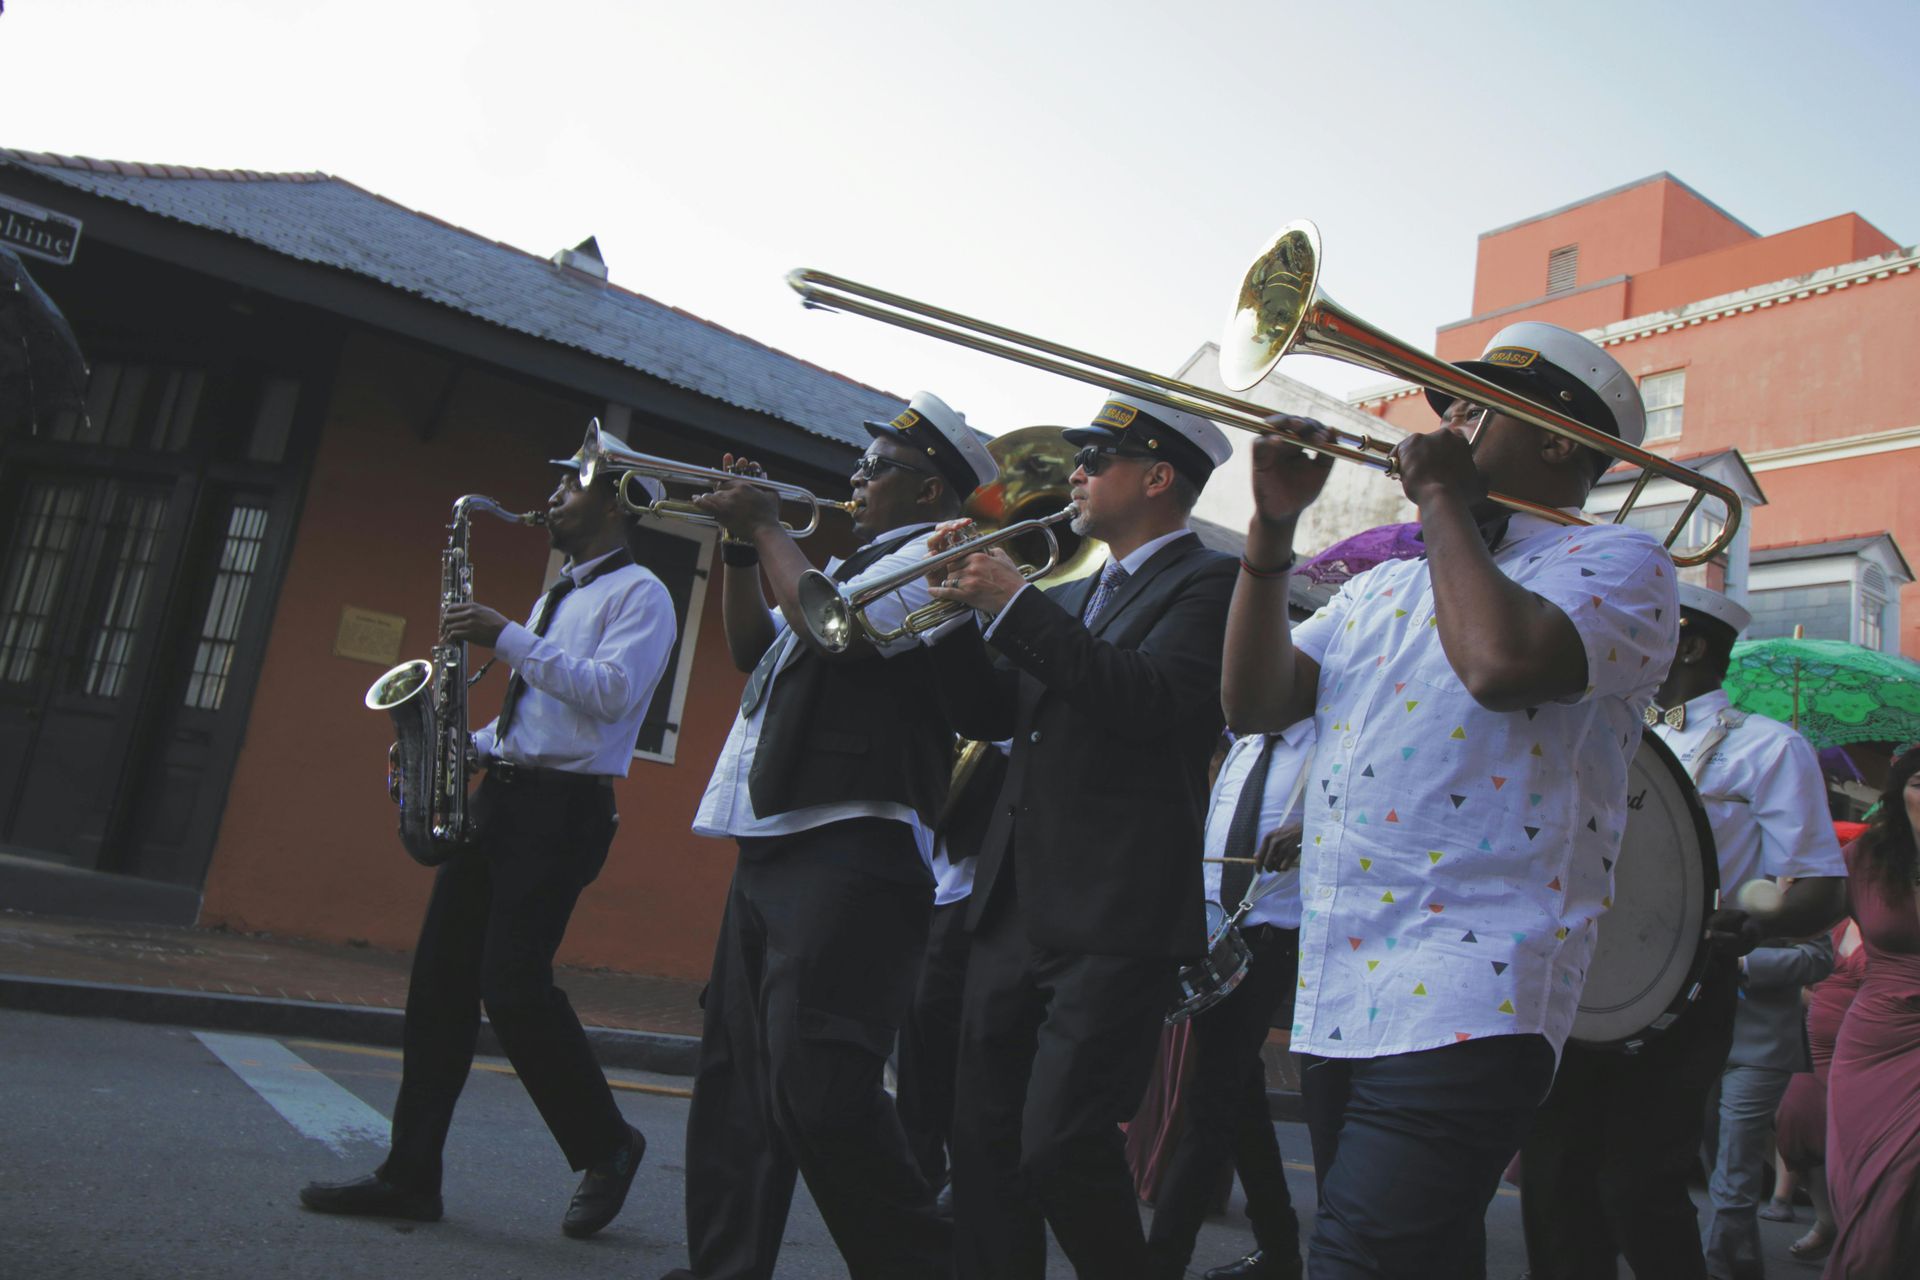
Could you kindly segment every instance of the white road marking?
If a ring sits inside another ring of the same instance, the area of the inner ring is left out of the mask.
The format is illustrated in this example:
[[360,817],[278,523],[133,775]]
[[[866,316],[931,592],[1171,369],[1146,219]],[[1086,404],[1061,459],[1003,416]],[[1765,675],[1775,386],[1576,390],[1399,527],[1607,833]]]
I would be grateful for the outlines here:
[[337,1154],[346,1155],[350,1143],[387,1141],[391,1126],[386,1118],[277,1041],[270,1038],[195,1032],[196,1037],[302,1135],[320,1141]]

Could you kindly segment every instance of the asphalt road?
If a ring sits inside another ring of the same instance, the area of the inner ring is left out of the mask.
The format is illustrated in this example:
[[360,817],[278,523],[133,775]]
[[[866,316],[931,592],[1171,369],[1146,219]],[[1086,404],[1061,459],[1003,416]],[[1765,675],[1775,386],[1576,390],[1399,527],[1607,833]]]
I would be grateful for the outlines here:
[[[620,1106],[651,1143],[626,1209],[610,1228],[586,1242],[563,1238],[558,1225],[576,1180],[504,1063],[482,1060],[467,1086],[446,1154],[445,1220],[433,1225],[329,1217],[301,1210],[295,1193],[305,1181],[357,1177],[379,1162],[400,1063],[393,1051],[310,1041],[215,1035],[185,1029],[0,1012],[0,1275],[4,1280],[313,1277],[613,1277],[648,1280],[685,1263],[682,1193],[686,1079],[613,1072]],[[778,1273],[782,1280],[846,1275],[837,1253],[803,1186],[794,1206]],[[1505,1188],[1488,1213],[1489,1276],[1505,1280],[1525,1270],[1517,1198]],[[1236,1191],[1234,1207],[1204,1228],[1191,1275],[1233,1259],[1253,1247]],[[1293,1192],[1304,1218],[1313,1196],[1304,1129],[1279,1126]],[[1785,1243],[1806,1228],[1765,1223],[1776,1277],[1813,1274],[1785,1260]],[[1056,1251],[1048,1276],[1072,1277]]]

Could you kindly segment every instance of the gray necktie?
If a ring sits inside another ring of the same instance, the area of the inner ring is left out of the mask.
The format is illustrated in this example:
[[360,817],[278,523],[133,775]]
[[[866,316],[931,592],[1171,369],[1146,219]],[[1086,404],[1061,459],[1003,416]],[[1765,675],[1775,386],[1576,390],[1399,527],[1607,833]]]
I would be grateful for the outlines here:
[[798,638],[789,630],[782,633],[765,651],[750,675],[741,695],[740,710],[743,716],[750,718],[764,696],[769,680]]
[[1095,590],[1089,599],[1084,616],[1084,624],[1090,628],[1094,625],[1117,589],[1127,576],[1127,571],[1118,560],[1110,560],[1103,569]]

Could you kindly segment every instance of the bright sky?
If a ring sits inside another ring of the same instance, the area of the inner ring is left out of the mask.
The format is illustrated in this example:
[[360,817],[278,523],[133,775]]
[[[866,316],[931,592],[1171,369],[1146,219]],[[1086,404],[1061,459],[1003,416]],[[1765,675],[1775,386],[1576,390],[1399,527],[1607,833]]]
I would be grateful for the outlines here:
[[[1920,239],[1920,168],[1909,154],[1920,89],[1911,53],[1912,5],[1891,0],[1626,0],[1586,3],[1029,0],[725,2],[428,0],[10,0],[0,16],[0,146],[212,167],[324,171],[542,257],[595,233],[618,283],[893,392],[935,389],[986,431],[1086,418],[1097,391],[859,319],[804,311],[782,281],[789,267],[814,266],[1133,363],[1168,370],[1217,333],[1247,263],[1275,227],[1300,216],[1321,224],[1327,288],[1356,314],[1422,346],[1468,310],[1477,233],[1666,169],[1764,234],[1856,210],[1904,245]],[[1336,392],[1377,381],[1374,375],[1306,357],[1281,368]]]

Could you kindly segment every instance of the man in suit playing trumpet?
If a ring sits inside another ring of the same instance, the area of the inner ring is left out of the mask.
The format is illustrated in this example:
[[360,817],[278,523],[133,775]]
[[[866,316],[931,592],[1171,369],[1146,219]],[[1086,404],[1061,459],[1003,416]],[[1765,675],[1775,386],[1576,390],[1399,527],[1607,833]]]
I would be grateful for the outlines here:
[[1107,542],[1111,557],[1098,576],[1046,590],[1030,586],[1004,553],[976,554],[951,565],[932,595],[973,608],[929,646],[942,702],[957,731],[970,738],[1012,741],[1007,776],[981,847],[969,919],[974,941],[963,999],[953,1158],[957,1275],[964,1280],[1028,1280],[1044,1274],[1047,1224],[1082,1277],[1133,1280],[1146,1274],[1146,1250],[1117,1124],[1132,1116],[1144,1091],[1179,963],[1205,947],[1198,860],[1210,757],[1219,734],[1218,661],[1233,561],[1204,547],[1187,523],[1199,490],[1230,451],[1220,430],[1204,418],[1116,394],[1089,427],[1065,433],[1083,447],[1071,479],[1075,532]]

